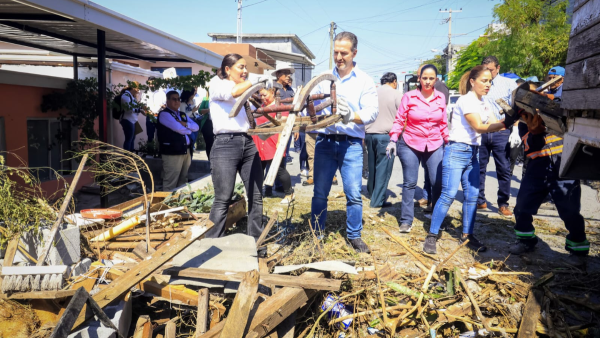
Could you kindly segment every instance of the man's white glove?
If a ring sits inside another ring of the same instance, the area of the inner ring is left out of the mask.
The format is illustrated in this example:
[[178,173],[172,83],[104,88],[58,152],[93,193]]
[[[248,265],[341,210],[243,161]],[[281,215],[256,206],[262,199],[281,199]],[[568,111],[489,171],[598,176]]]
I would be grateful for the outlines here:
[[519,135],[519,131],[517,125],[513,125],[512,131],[509,137],[509,143],[511,148],[515,148],[521,145],[522,141]]
[[338,114],[342,116],[342,121],[344,124],[348,124],[352,118],[353,114],[354,115],[349,106],[347,102],[344,97],[339,96],[337,100],[337,114]]
[[396,142],[392,141],[391,140],[386,148],[386,154],[387,158],[392,158],[390,157],[396,155],[397,150],[396,146]]

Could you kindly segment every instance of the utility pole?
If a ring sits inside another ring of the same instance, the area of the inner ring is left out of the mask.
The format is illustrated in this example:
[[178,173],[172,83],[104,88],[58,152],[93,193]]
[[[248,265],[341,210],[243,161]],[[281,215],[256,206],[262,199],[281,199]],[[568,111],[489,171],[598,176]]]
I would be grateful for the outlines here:
[[237,28],[236,43],[242,43],[242,0],[237,0],[238,5],[237,14]]
[[442,13],[449,13],[449,17],[446,21],[449,25],[448,41],[448,45],[447,49],[448,51],[447,64],[447,72],[448,74],[453,71],[453,64],[452,59],[453,55],[451,39],[452,39],[452,31],[451,33],[452,25],[452,13],[457,13],[462,12],[462,8],[459,10],[445,9],[443,12],[440,8],[439,12]]
[[333,67],[333,48],[334,42],[333,42],[335,35],[335,30],[337,27],[335,23],[333,22],[331,22],[330,27],[330,32],[329,30],[330,36],[330,50],[329,67],[330,71]]

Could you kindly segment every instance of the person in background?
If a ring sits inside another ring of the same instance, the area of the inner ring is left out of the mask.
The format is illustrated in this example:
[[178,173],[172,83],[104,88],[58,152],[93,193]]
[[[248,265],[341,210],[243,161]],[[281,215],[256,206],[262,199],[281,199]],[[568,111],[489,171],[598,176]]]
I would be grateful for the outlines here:
[[[284,88],[279,90],[280,96],[281,99],[292,98],[294,97],[295,93],[291,85],[292,83],[292,76],[295,72],[294,67],[278,66],[276,70],[272,74],[275,78],[277,83],[281,84]],[[289,154],[292,139],[291,136],[287,143],[285,163],[292,163],[293,159]]]
[[179,111],[181,103],[179,95],[176,91],[170,91],[166,94],[167,100],[166,107],[159,113],[157,127],[160,150],[162,155],[163,169],[163,191],[170,191],[189,182],[187,176],[191,161],[191,154],[193,142],[190,136],[193,132],[197,132],[199,128],[197,124],[184,113]]
[[[188,120],[192,120],[197,123],[199,115],[198,113],[199,103],[197,105],[195,102],[195,98],[197,91],[196,89],[192,90],[183,90],[181,94],[180,101],[181,99],[180,111],[186,114]],[[193,160],[193,154],[195,147],[196,142],[198,135],[198,129],[190,134],[190,138],[192,142],[190,155]]]
[[[510,172],[512,177],[514,171],[514,167],[518,164],[523,162],[523,153],[524,155],[522,139],[521,130],[525,125],[518,120],[511,128],[511,133],[509,137],[510,153]],[[519,78],[515,81],[518,86],[526,82],[524,79]],[[534,90],[536,89],[535,85],[530,84],[530,89]]]
[[[331,188],[333,178],[337,170],[341,172],[346,200],[346,233],[350,246],[358,253],[369,253],[370,249],[361,237],[363,212],[361,192],[362,178],[362,160],[363,154],[362,143],[365,136],[365,126],[375,121],[378,114],[378,99],[375,85],[371,76],[358,68],[354,61],[357,51],[358,38],[351,32],[340,32],[334,39],[334,53],[335,67],[326,73],[332,73],[337,79],[337,114],[342,115],[342,121],[330,126],[318,130],[315,146],[315,155],[314,164],[318,169],[314,171],[314,194],[311,207],[311,225],[318,235],[322,236],[326,225],[328,196]],[[321,82],[315,88],[311,94],[330,93],[330,82]],[[331,107],[327,107],[318,114],[331,114]]]
[[476,203],[479,192],[479,148],[482,133],[489,133],[509,128],[519,116],[507,116],[503,122],[497,122],[488,101],[482,99],[490,90],[492,79],[492,74],[483,64],[473,68],[469,74],[469,81],[466,86],[467,94],[460,97],[452,113],[452,122],[449,137],[449,143],[445,150],[442,165],[442,190],[440,196],[434,207],[430,229],[425,241],[423,249],[426,253],[436,254],[436,242],[445,217],[457,193],[459,184],[461,183],[464,197],[462,212],[463,224],[462,235],[459,240],[460,244],[468,240],[467,246],[476,252],[483,252],[488,248],[473,235],[476,212]]
[[[271,164],[276,151],[279,138],[278,134],[268,137],[265,141],[258,136],[252,136],[258,150],[261,161],[263,171],[266,175],[266,170]],[[285,162],[285,153],[278,169],[276,179],[281,182],[285,195],[280,204],[290,205],[294,201],[295,197],[293,193],[290,174],[286,169]],[[263,107],[275,104],[274,96],[275,92],[275,88],[270,88],[268,89],[261,89],[259,93],[263,103]],[[272,190],[273,186],[265,186],[265,196],[269,197],[273,195]],[[263,116],[256,119],[257,126],[268,121],[267,118]],[[289,114],[288,112],[281,112],[282,120],[285,120]],[[275,117],[276,113],[271,113],[272,117]]]
[[421,162],[425,162],[425,175],[429,176],[432,187],[431,201],[434,206],[440,194],[441,184],[442,162],[444,154],[444,146],[448,141],[448,134],[446,104],[446,99],[443,94],[433,88],[437,79],[437,69],[434,65],[428,64],[422,67],[419,76],[419,83],[416,89],[408,92],[403,96],[390,132],[390,140],[386,150],[390,154],[398,153],[403,169],[403,181],[401,219],[400,232],[407,233],[411,231],[414,218],[414,205],[413,200],[418,178],[419,167]]
[[122,115],[120,119],[120,123],[122,127],[125,138],[123,146],[123,149],[132,152],[134,151],[135,141],[135,126],[138,121],[139,114],[141,113],[140,109],[136,107],[139,94],[139,89],[137,88],[138,82],[133,82],[136,85],[125,88],[121,91],[121,106],[124,113]]
[[[547,93],[549,97],[555,101],[560,102],[562,101],[563,79],[561,79],[556,82],[552,84],[549,88]],[[565,77],[565,68],[558,66],[554,66],[556,67],[552,67],[548,73],[549,80],[553,79],[560,76]]]
[[[477,203],[477,209],[487,209],[488,205],[485,196],[485,185],[487,165],[492,155],[494,158],[498,186],[497,201],[499,214],[506,217],[511,217],[514,213],[509,209],[510,187],[512,177],[510,167],[510,148],[509,139],[511,132],[510,130],[501,130],[494,133],[483,134],[481,138],[481,145],[479,148],[480,170],[480,180],[479,195]],[[499,76],[500,66],[498,59],[494,56],[487,56],[481,63],[491,72],[492,76],[491,88],[484,98],[491,108],[496,120],[501,120],[504,114],[502,109],[496,102],[497,99],[502,99],[509,104],[511,100],[512,92],[517,86],[516,82],[511,79]]]
[[388,72],[383,75],[380,80],[381,85],[377,90],[379,112],[377,118],[374,123],[370,124],[365,127],[365,140],[368,156],[368,171],[367,190],[371,198],[370,207],[375,208],[390,207],[391,203],[386,201],[387,197],[386,192],[393,168],[393,164],[395,155],[393,153],[388,157],[386,153],[386,148],[390,141],[390,133],[397,112],[400,106],[402,98],[402,93],[397,90],[398,86],[397,77],[394,73]]
[[212,147],[214,143],[213,123],[209,113],[209,90],[206,90],[206,96],[203,98],[198,111],[200,115],[200,130],[202,134],[205,143],[207,159],[210,161],[210,155]]
[[[262,223],[263,203],[262,197],[263,177],[263,172],[259,155],[253,139],[247,133],[250,126],[246,114],[242,113],[230,118],[229,114],[236,102],[236,99],[254,84],[248,80],[248,71],[246,67],[246,60],[239,54],[232,53],[225,56],[216,76],[209,81],[209,106],[215,138],[210,157],[211,173],[215,194],[215,198],[209,217],[214,224],[213,228],[206,233],[207,238],[223,237],[225,230],[225,224],[233,193],[238,172],[244,184],[248,201],[248,211],[247,234],[257,240],[265,227]],[[259,256],[266,256],[266,250],[260,250]]]
[[523,137],[526,155],[529,159],[528,168],[524,176],[518,193],[516,205],[514,210],[516,221],[514,229],[517,240],[516,244],[509,247],[510,254],[521,255],[533,251],[538,243],[533,222],[533,215],[535,215],[549,193],[550,194],[560,217],[569,232],[565,241],[565,250],[572,255],[566,260],[573,266],[580,267],[585,264],[585,258],[589,255],[590,244],[586,237],[585,228],[585,221],[580,212],[581,206],[581,190],[580,181],[560,178],[558,174],[562,158],[563,142],[562,138],[548,133],[540,115],[534,116],[528,113],[523,113],[522,116],[529,132]]
[[[156,117],[163,107],[160,105],[156,105],[154,100],[156,92],[149,89],[147,93],[144,96],[144,102],[148,108],[151,110],[147,112],[145,124],[146,128],[147,140],[149,142],[153,142],[155,137],[156,129]],[[155,79],[155,77],[149,77],[147,82],[150,86]]]

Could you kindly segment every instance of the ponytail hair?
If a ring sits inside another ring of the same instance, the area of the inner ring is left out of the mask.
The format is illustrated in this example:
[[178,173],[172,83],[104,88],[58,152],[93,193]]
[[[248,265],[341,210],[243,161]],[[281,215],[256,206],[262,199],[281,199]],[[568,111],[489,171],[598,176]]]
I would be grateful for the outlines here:
[[235,53],[230,53],[225,56],[222,61],[221,67],[217,70],[217,76],[221,79],[227,79],[228,75],[225,70],[226,66],[230,68],[241,59],[244,58],[240,55]]
[[466,88],[465,88],[467,93],[471,91],[472,90],[472,86],[470,82],[471,79],[475,80],[479,77],[480,77],[483,72],[490,71],[483,65],[479,65],[475,67],[470,71],[468,79],[467,78]]
[[[433,69],[436,75],[436,77],[437,79],[438,71],[437,67],[432,64],[427,64],[423,66],[422,66],[419,75],[418,73],[419,78],[420,79],[422,75],[425,70],[428,69]],[[421,84],[419,79],[419,83],[418,82],[417,87],[420,91],[421,89]]]

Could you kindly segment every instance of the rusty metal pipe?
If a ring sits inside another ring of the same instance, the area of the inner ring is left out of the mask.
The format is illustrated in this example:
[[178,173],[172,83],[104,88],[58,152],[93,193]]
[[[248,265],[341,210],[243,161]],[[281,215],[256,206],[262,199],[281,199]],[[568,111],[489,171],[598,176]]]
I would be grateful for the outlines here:
[[[309,98],[313,100],[322,100],[326,98],[330,97],[330,94],[311,94]],[[292,96],[291,98],[282,99],[281,98],[280,103],[292,103],[294,99]]]

